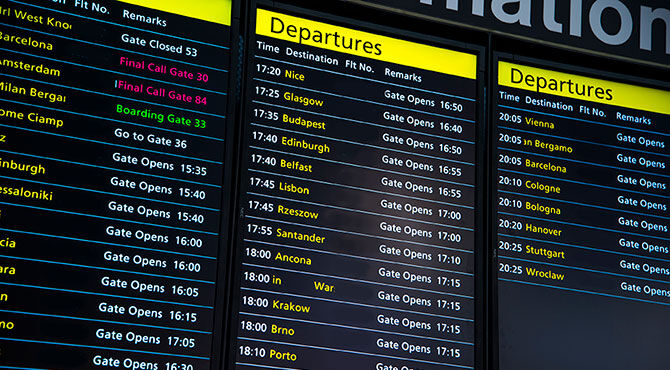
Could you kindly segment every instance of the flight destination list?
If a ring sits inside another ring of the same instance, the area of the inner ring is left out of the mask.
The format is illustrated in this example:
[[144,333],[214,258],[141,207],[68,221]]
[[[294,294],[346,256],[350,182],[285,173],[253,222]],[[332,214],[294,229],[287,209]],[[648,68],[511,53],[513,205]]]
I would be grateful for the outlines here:
[[0,365],[10,368],[84,369],[105,368],[136,369],[210,369],[214,324],[214,309],[221,210],[225,123],[228,77],[230,2],[225,0],[213,5],[191,0],[187,7],[172,6],[169,14],[161,3],[153,2],[157,9],[139,6],[146,2],[66,0],[51,1],[7,0],[0,5],[0,241]]
[[498,65],[498,90],[495,97],[497,188],[495,200],[497,230],[499,325],[499,362],[501,370],[538,368],[547,369],[665,369],[669,359],[667,348],[667,316],[670,311],[669,171],[668,140],[670,136],[670,92],[500,61]]
[[246,107],[238,252],[238,315],[234,362],[237,369],[393,369],[472,369],[474,365],[474,211],[475,179],[476,55],[410,42],[261,9],[256,13],[256,38],[251,41]]

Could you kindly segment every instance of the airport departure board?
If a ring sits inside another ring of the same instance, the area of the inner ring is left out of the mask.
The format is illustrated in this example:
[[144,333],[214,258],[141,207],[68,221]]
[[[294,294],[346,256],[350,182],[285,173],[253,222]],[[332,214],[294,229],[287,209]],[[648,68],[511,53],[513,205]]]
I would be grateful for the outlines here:
[[214,316],[218,269],[221,207],[224,160],[231,10],[230,1],[174,1],[6,0],[0,7],[0,367],[18,369],[210,369],[210,357],[221,350],[213,347],[213,333],[223,320]]
[[496,193],[494,200],[497,253],[499,332],[498,354],[500,370],[533,369],[667,369],[670,358],[667,349],[668,316],[670,312],[670,240],[668,232],[669,159],[667,142],[670,136],[670,92],[661,90],[499,60],[498,65],[498,88],[495,93]]
[[[489,39],[492,59],[484,58],[486,31],[450,36],[457,27],[432,25],[416,18],[398,26],[403,17],[365,8],[354,3],[251,0],[0,0],[0,369],[255,370],[259,369],[386,370],[481,369],[489,363],[496,370],[634,369],[667,370],[670,359],[667,343],[670,291],[669,179],[670,89],[665,75],[654,81],[614,74],[622,65],[604,61],[599,71],[498,52],[523,47]],[[584,55],[583,65],[597,61]]]
[[477,55],[394,38],[321,21],[260,9],[256,10],[255,38],[250,39],[244,128],[237,252],[239,256],[236,290],[238,316],[230,325],[236,328],[237,342],[231,352],[235,369],[441,369],[474,368],[474,271],[475,141],[477,94]]

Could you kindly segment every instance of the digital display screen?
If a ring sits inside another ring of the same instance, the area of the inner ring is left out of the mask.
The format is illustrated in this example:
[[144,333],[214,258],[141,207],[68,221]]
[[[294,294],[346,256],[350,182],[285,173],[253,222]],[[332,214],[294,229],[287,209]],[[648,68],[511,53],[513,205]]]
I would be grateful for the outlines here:
[[256,13],[255,36],[250,42],[242,159],[238,252],[237,321],[230,324],[237,329],[237,342],[232,353],[235,368],[242,369],[412,369],[474,369],[475,300],[474,256],[475,156],[477,89],[477,55],[470,54],[259,8]]
[[[616,75],[625,62],[604,62],[596,71],[498,52],[523,46],[476,29],[454,35],[457,25],[438,26],[410,17],[337,1],[317,2],[308,9],[263,0],[8,0],[0,2],[0,369],[256,370],[260,369],[387,370],[474,369],[489,363],[498,370],[632,369],[667,370],[666,319],[670,309],[669,160],[666,140],[670,140],[670,88],[667,83]],[[587,65],[603,59],[585,56],[577,64]],[[481,58],[488,44],[494,58]]]
[[612,369],[667,369],[670,358],[667,349],[667,319],[670,308],[670,240],[668,236],[668,140],[670,133],[670,92],[499,60],[498,65],[498,87],[494,97],[496,188],[495,202],[497,237],[499,364],[501,370],[532,369],[551,370],[585,368]]
[[226,123],[231,1],[190,1],[186,4],[174,1],[7,0],[0,5],[0,247],[0,367],[18,369],[210,369],[215,325],[215,290],[217,286],[221,210],[224,146]]

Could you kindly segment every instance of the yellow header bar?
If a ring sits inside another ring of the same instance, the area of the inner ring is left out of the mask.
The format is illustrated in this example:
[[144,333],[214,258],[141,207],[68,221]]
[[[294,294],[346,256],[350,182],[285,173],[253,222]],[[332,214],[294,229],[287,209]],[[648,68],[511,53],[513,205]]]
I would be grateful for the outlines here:
[[457,76],[476,80],[477,55],[464,53],[406,41],[305,19],[265,10],[258,8],[256,34],[330,50],[354,55]]
[[620,83],[526,66],[500,61],[498,65],[498,81],[499,85],[554,95],[634,109],[666,114],[670,114],[670,91],[661,90]]
[[232,0],[120,0],[120,1],[137,5],[162,11],[185,16],[198,19],[229,26],[231,26]]

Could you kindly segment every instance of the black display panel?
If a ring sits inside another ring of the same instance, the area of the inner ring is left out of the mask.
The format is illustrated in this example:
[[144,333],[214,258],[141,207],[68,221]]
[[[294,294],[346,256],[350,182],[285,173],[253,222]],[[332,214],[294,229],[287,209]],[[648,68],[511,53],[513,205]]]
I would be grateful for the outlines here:
[[497,257],[498,342],[498,365],[501,370],[532,369],[667,369],[670,359],[667,349],[667,319],[670,308],[670,240],[668,236],[668,140],[670,133],[670,91],[601,76],[586,71],[574,75],[575,67],[550,67],[533,61],[513,63],[502,57],[497,63],[498,86],[494,98],[494,154],[496,192],[494,199]]
[[477,53],[467,53],[391,37],[316,16],[291,15],[281,10],[253,9],[245,103],[238,238],[235,250],[238,254],[233,310],[238,310],[231,325],[238,340],[231,348],[231,369],[440,369],[475,368],[475,210],[477,104]]
[[223,189],[231,11],[230,0],[211,3],[204,1],[166,1],[6,0],[0,4],[0,304],[0,368],[73,369],[112,368],[133,369],[218,369],[219,348],[213,334],[221,331],[222,315],[215,315],[215,290],[220,283],[219,253]]

